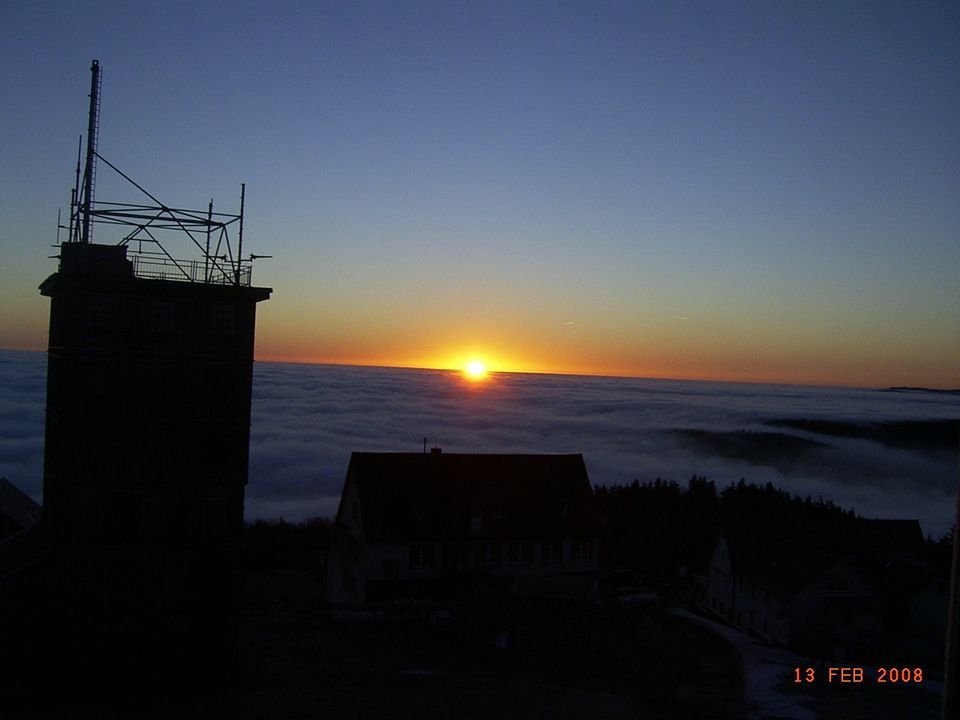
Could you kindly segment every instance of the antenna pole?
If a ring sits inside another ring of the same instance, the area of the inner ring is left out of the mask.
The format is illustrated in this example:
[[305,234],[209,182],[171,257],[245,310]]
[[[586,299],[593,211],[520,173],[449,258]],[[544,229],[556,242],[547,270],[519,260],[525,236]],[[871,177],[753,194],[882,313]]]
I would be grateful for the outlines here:
[[245,198],[245,183],[241,183],[241,201],[238,240],[237,261],[235,275],[235,285],[240,286],[241,267],[242,259],[243,225]]
[[86,243],[90,242],[91,218],[95,181],[97,146],[100,103],[100,68],[98,60],[94,59],[91,66],[91,85],[87,137],[87,149],[81,210],[82,216],[82,222],[80,242]]
[[68,242],[73,242],[77,240],[79,235],[78,194],[80,186],[80,171],[83,139],[81,135],[78,139],[78,147],[75,182],[71,192],[70,217],[70,231],[68,237]]
[[208,213],[206,239],[206,246],[204,256],[204,282],[209,282],[209,272],[210,250],[211,233],[213,209],[213,201],[211,197],[208,207]]

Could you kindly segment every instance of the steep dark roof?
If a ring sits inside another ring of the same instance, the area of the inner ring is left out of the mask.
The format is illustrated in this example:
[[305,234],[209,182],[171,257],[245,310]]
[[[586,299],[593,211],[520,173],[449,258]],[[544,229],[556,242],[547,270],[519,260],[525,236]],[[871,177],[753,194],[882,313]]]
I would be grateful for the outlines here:
[[895,602],[908,602],[934,583],[946,582],[944,576],[935,570],[898,557],[891,557],[878,551],[866,551],[854,561],[854,568],[885,597]]
[[918,520],[847,518],[834,525],[813,523],[805,524],[798,518],[781,522],[758,516],[743,521],[725,530],[733,571],[785,596],[791,596],[835,565],[843,563],[880,592],[915,594],[932,581],[934,575],[917,567],[916,562],[922,555],[923,537]]
[[[358,492],[366,542],[406,542],[420,540],[451,540],[476,538],[559,539],[575,537],[596,537],[599,533],[599,521],[593,502],[593,494],[582,455],[474,454],[422,453],[352,453],[347,481],[355,482]],[[479,517],[479,529],[472,525]]]
[[727,539],[733,572],[754,582],[784,597],[791,597],[821,575],[838,562],[838,558],[809,546],[803,545],[773,533],[760,534],[740,532],[727,532]]
[[13,526],[9,529],[13,531],[28,529],[39,522],[42,510],[41,506],[5,478],[0,477],[0,537],[3,537],[2,527]]
[[922,557],[924,539],[919,520],[885,519],[860,519],[858,529],[861,534],[859,540],[862,547],[873,549],[895,556],[914,557]]

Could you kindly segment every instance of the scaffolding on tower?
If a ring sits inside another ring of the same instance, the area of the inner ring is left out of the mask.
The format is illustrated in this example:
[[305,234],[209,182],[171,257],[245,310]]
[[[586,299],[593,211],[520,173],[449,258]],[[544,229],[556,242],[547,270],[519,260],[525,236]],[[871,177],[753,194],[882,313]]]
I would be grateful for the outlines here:
[[[91,84],[85,160],[81,177],[81,159],[82,137],[78,149],[75,184],[71,191],[69,225],[58,227],[68,231],[67,243],[91,244],[94,225],[119,227],[120,231],[116,244],[127,246],[127,258],[131,261],[134,274],[139,278],[169,280],[250,287],[252,280],[252,264],[255,259],[271,256],[250,254],[247,258],[242,258],[245,185],[241,184],[239,214],[214,212],[212,198],[206,210],[190,210],[166,205],[97,151],[100,119],[101,73],[100,63],[95,58],[91,65]],[[98,160],[102,162],[146,198],[144,202],[105,202],[94,199]],[[191,260],[177,259],[165,246],[185,238],[190,241],[200,255]],[[236,233],[236,248],[231,235]]]

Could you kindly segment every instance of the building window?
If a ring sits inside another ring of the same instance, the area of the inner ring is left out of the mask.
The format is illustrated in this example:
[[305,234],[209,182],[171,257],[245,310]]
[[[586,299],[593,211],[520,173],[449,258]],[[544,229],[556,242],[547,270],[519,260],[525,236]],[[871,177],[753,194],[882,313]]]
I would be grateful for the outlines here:
[[425,543],[415,543],[410,546],[410,564],[411,568],[422,568],[431,567],[433,563],[433,545]]
[[546,541],[542,543],[541,558],[543,564],[561,564],[563,561],[563,545],[562,541]]
[[849,581],[847,577],[843,576],[835,576],[830,579],[828,584],[830,590],[837,591],[845,591],[849,589]]
[[457,544],[445,545],[443,549],[445,567],[463,571],[466,570],[468,562],[468,546],[458,543]]
[[500,544],[495,542],[486,542],[481,545],[478,559],[480,564],[485,565],[499,565],[501,561],[501,551]]
[[142,503],[142,528],[145,534],[151,535],[155,535],[163,533],[167,530],[167,506],[166,501],[162,498],[145,498]]
[[399,562],[395,559],[384,560],[384,567],[383,571],[385,579],[396,579],[399,575]]
[[509,562],[512,564],[530,564],[532,556],[531,544],[528,542],[512,542],[509,547]]
[[589,540],[580,540],[572,542],[572,562],[590,562],[592,558],[593,543]]

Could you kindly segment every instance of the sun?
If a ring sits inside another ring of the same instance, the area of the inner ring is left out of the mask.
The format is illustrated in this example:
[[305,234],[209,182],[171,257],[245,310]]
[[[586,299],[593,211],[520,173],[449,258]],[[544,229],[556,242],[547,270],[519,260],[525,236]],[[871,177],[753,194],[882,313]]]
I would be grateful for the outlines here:
[[468,380],[479,381],[485,379],[487,375],[487,370],[485,364],[480,360],[474,359],[467,363],[464,369],[464,373]]

